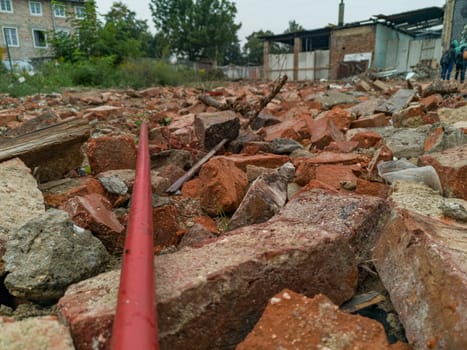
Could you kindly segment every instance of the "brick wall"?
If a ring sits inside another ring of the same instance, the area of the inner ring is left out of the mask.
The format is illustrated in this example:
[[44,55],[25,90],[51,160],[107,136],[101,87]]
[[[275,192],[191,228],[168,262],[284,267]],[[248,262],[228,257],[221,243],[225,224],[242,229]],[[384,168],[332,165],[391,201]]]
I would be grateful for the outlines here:
[[[54,27],[58,29],[66,29],[71,30],[71,25],[66,20],[66,18],[61,18],[53,17],[51,3],[51,1],[41,0],[42,8],[42,16],[34,16],[30,14],[29,5],[29,0],[12,0],[13,9],[13,13],[8,13],[0,12],[0,28],[7,27],[13,27],[17,29],[19,40],[19,47],[10,47],[10,52],[12,60],[25,59],[43,57],[50,57],[52,52],[49,44],[47,48],[38,48],[34,47],[33,36],[33,30],[37,30],[52,31]],[[0,46],[5,47],[5,43],[3,29],[0,32]],[[67,11],[73,11],[73,4],[67,4]]]
[[337,73],[340,65],[343,61],[346,54],[353,54],[358,53],[371,52],[374,54],[375,43],[376,39],[376,25],[371,24],[363,27],[347,28],[334,30],[331,34],[330,43],[330,79],[337,79]]

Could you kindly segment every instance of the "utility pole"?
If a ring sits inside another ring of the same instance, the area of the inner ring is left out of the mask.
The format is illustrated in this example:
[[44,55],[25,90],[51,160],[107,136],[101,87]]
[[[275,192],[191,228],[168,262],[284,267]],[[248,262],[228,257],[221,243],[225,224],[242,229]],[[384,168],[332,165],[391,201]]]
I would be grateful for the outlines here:
[[446,0],[444,11],[443,27],[442,34],[442,45],[443,51],[447,50],[449,47],[452,39],[452,35],[454,15],[454,10],[456,1],[454,0]]
[[9,62],[10,70],[11,72],[13,69],[11,57],[9,45],[7,35],[6,37],[6,33],[5,28],[3,28],[3,32],[4,40],[6,45]]
[[345,7],[344,0],[341,0],[341,3],[339,4],[338,21],[338,26],[343,26],[344,24],[344,13]]

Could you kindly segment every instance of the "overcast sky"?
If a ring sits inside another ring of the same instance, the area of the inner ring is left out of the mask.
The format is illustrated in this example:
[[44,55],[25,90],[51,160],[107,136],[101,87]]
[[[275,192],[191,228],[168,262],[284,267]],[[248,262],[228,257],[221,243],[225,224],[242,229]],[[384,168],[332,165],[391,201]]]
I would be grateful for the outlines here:
[[[252,32],[260,30],[270,30],[278,35],[288,28],[288,21],[294,20],[306,29],[315,29],[323,27],[331,23],[336,25],[338,17],[338,7],[341,0],[234,0],[237,10],[236,23],[240,22],[242,26],[239,32],[239,38],[241,42]],[[433,6],[443,7],[446,0],[345,0],[345,22],[354,22],[369,19],[372,15],[383,14],[388,15]],[[154,29],[149,8],[149,0],[138,0],[134,1],[124,0],[123,2],[131,10],[136,12],[138,19],[146,19],[153,31]],[[105,14],[111,7],[113,0],[97,0],[98,11]]]

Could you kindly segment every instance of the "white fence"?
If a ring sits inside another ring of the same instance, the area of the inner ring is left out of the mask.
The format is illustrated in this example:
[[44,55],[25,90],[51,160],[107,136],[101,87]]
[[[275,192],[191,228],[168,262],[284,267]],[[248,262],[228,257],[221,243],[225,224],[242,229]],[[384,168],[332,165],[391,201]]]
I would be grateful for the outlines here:
[[[311,52],[300,52],[298,58],[298,80],[311,80],[328,79],[329,73],[329,57],[330,53],[329,50],[318,50]],[[269,70],[267,71],[268,79],[275,80],[286,73],[291,79],[294,75],[294,54],[283,54],[281,55],[273,54],[269,56]]]
[[233,80],[243,80],[241,79],[250,80],[263,79],[263,66],[244,66],[228,65],[226,66],[222,66],[218,67],[224,74],[228,79]]

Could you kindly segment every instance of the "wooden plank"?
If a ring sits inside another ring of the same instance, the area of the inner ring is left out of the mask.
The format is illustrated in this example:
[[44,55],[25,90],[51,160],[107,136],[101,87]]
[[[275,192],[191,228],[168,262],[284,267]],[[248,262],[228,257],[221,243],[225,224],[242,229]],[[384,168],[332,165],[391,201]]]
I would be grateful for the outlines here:
[[71,118],[29,133],[11,138],[6,138],[0,139],[0,162],[17,157],[21,159],[34,173],[38,182],[44,182],[59,179],[70,170],[75,169],[81,166],[84,158],[81,148],[82,144],[87,141],[90,135],[90,128],[88,120],[79,118]]
[[35,153],[35,154],[45,152],[57,146],[86,141],[90,135],[90,129],[89,122],[85,119],[72,118],[44,128],[19,136],[12,138],[6,138],[0,139],[0,161],[2,161],[17,157],[27,156],[28,154]]
[[340,307],[342,311],[352,313],[363,309],[370,306],[375,305],[385,300],[384,296],[375,291],[371,291],[364,294],[362,294],[355,296],[349,301],[345,303]]

